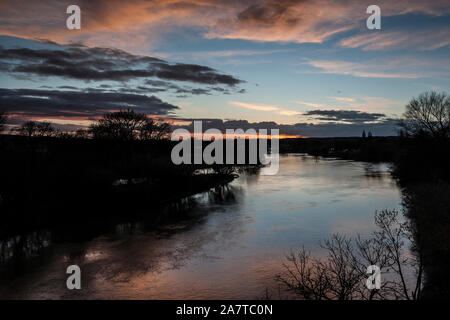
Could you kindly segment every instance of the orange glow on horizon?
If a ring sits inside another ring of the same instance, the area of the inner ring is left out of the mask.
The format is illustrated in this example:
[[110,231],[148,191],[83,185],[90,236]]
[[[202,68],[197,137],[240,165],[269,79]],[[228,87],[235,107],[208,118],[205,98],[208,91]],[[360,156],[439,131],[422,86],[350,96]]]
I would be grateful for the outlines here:
[[[227,135],[226,133],[222,133],[221,137],[218,138],[221,139],[228,139],[243,138],[247,140],[250,139],[271,139],[274,137],[278,137],[278,139],[282,139],[303,138],[307,138],[307,136],[299,135],[290,135],[286,134],[272,135],[262,135],[258,134],[254,135],[242,134],[233,134]],[[208,134],[202,133],[202,139],[206,141],[210,141],[212,140],[217,136],[213,134]],[[196,138],[199,134],[191,133],[190,134],[192,138]]]
[[[46,121],[58,125],[71,125],[78,126],[81,128],[87,128],[96,121],[102,118],[102,116],[94,116],[90,117],[82,116],[59,116],[47,117],[43,116],[21,117],[22,113],[20,112],[16,112],[9,115],[12,118],[20,118],[26,121],[35,121],[39,122]],[[257,133],[258,134],[235,134],[237,133],[230,134],[228,138],[226,133],[222,133],[220,139],[234,138],[255,139],[272,139],[272,137],[276,136],[280,139],[308,138],[308,136],[297,134],[287,134],[271,135],[269,134],[265,135]],[[192,123],[191,121],[174,119],[164,116],[152,115],[148,115],[148,118],[158,122],[165,122],[175,126],[182,125],[188,125]],[[217,135],[201,132],[202,140],[209,141]],[[191,138],[196,138],[198,134],[190,132]],[[111,110],[111,112],[115,112],[117,110]],[[14,127],[18,125],[11,125]],[[239,129],[238,127],[233,130]],[[173,128],[177,130],[177,127]],[[268,132],[271,129],[267,129]]]

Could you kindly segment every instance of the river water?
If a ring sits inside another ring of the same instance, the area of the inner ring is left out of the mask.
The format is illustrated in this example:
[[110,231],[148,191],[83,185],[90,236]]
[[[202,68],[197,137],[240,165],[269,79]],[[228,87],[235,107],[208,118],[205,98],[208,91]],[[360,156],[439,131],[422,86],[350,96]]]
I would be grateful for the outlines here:
[[[197,195],[189,199],[189,212],[183,219],[155,228],[148,229],[144,223],[136,222],[118,225],[110,232],[97,236],[90,240],[72,243],[63,242],[50,244],[40,256],[21,265],[16,274],[1,282],[0,289],[0,298],[41,299],[255,299],[263,296],[266,288],[275,296],[290,298],[274,280],[275,274],[282,272],[286,254],[303,246],[320,256],[319,241],[336,233],[352,236],[358,234],[367,235],[375,229],[373,220],[375,211],[383,209],[401,209],[401,194],[396,182],[391,178],[389,164],[373,164],[334,159],[326,159],[297,154],[280,156],[280,172],[273,176],[263,176],[261,172],[243,173],[229,185]],[[82,289],[69,291],[66,287],[66,267],[73,264],[81,267]]]

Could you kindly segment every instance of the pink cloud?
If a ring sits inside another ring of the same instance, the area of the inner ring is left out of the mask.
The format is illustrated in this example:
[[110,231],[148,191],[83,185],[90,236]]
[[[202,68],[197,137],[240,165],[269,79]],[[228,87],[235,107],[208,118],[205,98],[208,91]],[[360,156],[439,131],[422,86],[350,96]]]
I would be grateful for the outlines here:
[[397,49],[414,48],[420,50],[433,50],[450,45],[450,27],[446,27],[439,30],[425,30],[409,33],[400,31],[392,32],[373,33],[367,34],[361,34],[340,40],[340,45],[344,47],[355,48],[361,48],[366,51],[371,51],[393,49]]
[[308,62],[308,64],[320,70],[321,73],[333,74],[348,75],[357,77],[370,78],[401,78],[412,79],[422,77],[418,74],[397,72],[393,71],[387,70],[378,64],[374,65],[367,63],[358,63],[346,61],[330,60],[313,60]]
[[[64,9],[73,2],[68,0],[60,1],[56,0],[42,1],[6,0],[1,2],[0,19],[0,33],[10,35],[32,38],[38,37],[58,41],[81,41],[90,44],[114,46],[134,51],[153,48],[155,42],[162,41],[162,34],[169,31],[179,31],[187,27],[194,27],[203,30],[205,38],[243,39],[256,41],[307,42],[320,43],[334,35],[348,30],[361,28],[367,16],[365,11],[367,4],[357,0],[347,1],[317,0],[248,0],[244,1],[232,0],[154,0],[150,1],[140,0],[121,1],[117,0],[77,1],[81,8],[82,16],[82,29],[75,31],[66,29],[65,22],[67,15]],[[450,7],[446,1],[399,0],[395,1],[379,0],[377,4],[381,7],[383,16],[399,15],[414,12],[437,15],[450,13]],[[352,46],[356,40],[348,39],[343,45]]]

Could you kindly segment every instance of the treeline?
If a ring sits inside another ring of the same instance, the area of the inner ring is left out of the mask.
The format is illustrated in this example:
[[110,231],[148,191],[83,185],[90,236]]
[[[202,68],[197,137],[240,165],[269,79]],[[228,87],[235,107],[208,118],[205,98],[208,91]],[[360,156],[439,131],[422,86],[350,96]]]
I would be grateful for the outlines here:
[[280,151],[284,153],[291,152],[301,152],[316,156],[336,157],[354,160],[376,162],[383,161],[395,163],[395,175],[404,182],[439,180],[444,181],[450,181],[450,97],[445,93],[439,93],[432,91],[424,93],[413,99],[407,104],[403,119],[398,122],[398,136],[388,137],[379,137],[367,135],[363,132],[361,137],[289,139],[280,140]]
[[396,160],[398,149],[399,137],[375,137],[350,137],[328,138],[312,138],[284,139],[280,140],[280,152],[285,153],[295,152],[298,153],[307,153],[314,156],[333,157],[358,161],[379,162],[392,162]]
[[392,162],[394,169],[393,173],[401,186],[405,213],[410,220],[408,230],[414,238],[411,248],[420,266],[418,272],[425,273],[423,287],[416,299],[448,299],[450,295],[450,275],[447,271],[450,266],[450,96],[443,92],[439,93],[431,91],[412,99],[406,106],[402,121],[398,123],[399,134],[395,137],[377,137],[363,133],[361,137],[335,138],[286,139],[280,141],[280,152],[304,152],[315,156],[336,157],[346,159],[377,162],[382,161]]
[[405,213],[413,222],[414,244],[412,249],[417,253],[423,263],[425,275],[425,281],[422,295],[423,299],[450,299],[450,275],[447,271],[450,266],[450,108],[450,97],[445,93],[427,92],[411,100],[406,107],[404,121],[400,124],[401,128],[394,173],[402,188]]
[[[209,166],[210,170],[203,170],[200,175],[197,170],[206,166],[182,165],[174,165],[171,160],[171,151],[175,143],[167,139],[170,129],[167,124],[155,122],[145,115],[129,110],[124,110],[119,112],[108,114],[85,130],[70,133],[57,131],[50,123],[27,122],[9,134],[0,135],[0,239],[42,228],[71,225],[83,229],[83,224],[104,224],[143,216],[150,217],[157,214],[159,206],[231,181],[234,177],[233,168],[221,166]],[[2,115],[2,128],[6,121],[6,116]]]
[[[167,138],[171,131],[171,126],[165,122],[155,121],[144,114],[128,109],[106,114],[97,121],[92,124],[86,129],[79,129],[73,132],[56,129],[52,123],[47,121],[26,121],[21,126],[11,129],[9,133],[29,137],[44,137],[67,138],[113,140],[118,141],[147,140],[158,140]],[[2,132],[7,121],[7,114],[0,111],[0,133]]]

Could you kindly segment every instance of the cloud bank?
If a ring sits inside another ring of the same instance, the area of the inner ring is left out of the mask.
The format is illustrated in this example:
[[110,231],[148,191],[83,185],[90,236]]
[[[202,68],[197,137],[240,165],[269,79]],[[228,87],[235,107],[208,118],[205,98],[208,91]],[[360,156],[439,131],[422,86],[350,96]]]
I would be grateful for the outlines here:
[[232,87],[244,82],[232,76],[221,73],[210,67],[194,64],[175,63],[171,64],[166,61],[154,57],[134,55],[122,50],[112,48],[88,47],[81,45],[71,45],[63,46],[57,45],[50,49],[12,48],[8,49],[0,47],[0,61],[2,70],[7,72],[47,77],[51,76],[86,81],[126,81],[134,79],[142,79],[157,78],[162,80],[187,82],[205,85],[223,85]]
[[178,107],[165,102],[156,97],[151,96],[123,93],[104,92],[100,90],[69,91],[57,90],[12,89],[11,89],[0,89],[0,109],[4,109],[14,115],[21,115],[24,117],[42,117],[46,118],[57,117],[79,119],[93,119],[106,113],[116,111],[127,108],[133,109],[139,112],[156,115],[167,115],[178,109]]
[[[153,42],[161,40],[167,31],[175,32],[180,29],[187,28],[201,30],[203,36],[207,38],[236,39],[305,43],[320,43],[337,34],[350,30],[358,30],[367,17],[365,10],[370,3],[358,0],[208,0],[132,0],[128,1],[114,0],[87,0],[75,1],[82,9],[82,30],[78,32],[70,32],[65,27],[65,9],[74,1],[64,0],[34,1],[17,0],[6,0],[1,2],[0,19],[0,33],[31,38],[42,37],[58,41],[82,41],[88,43],[101,43],[107,46],[140,48],[144,43],[151,48]],[[380,0],[376,2],[382,9],[383,17],[387,17],[415,13],[437,16],[445,15],[450,13],[449,1],[441,0],[424,1],[420,0]],[[352,44],[351,40],[343,45]],[[133,32],[133,38],[128,37]]]
[[335,121],[351,123],[362,123],[379,121],[385,119],[386,115],[382,113],[371,113],[353,110],[314,110],[303,113],[303,115],[308,116],[312,116],[317,119],[324,121]]

